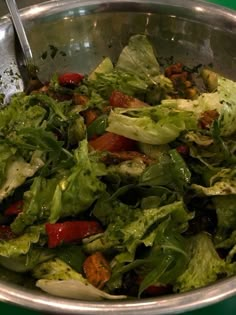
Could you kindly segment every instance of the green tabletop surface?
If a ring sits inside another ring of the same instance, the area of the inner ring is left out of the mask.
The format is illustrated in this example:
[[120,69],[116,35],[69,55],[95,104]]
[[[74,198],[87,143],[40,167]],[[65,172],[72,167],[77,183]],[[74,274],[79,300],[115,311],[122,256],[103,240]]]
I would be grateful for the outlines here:
[[[224,314],[231,315],[235,315],[236,313],[236,297],[233,297],[226,300],[210,306],[193,311],[188,312],[183,314],[188,315],[226,315]],[[0,313],[6,315],[10,314],[21,315],[41,315],[42,313],[28,309],[4,303],[0,303]],[[235,9],[236,11],[236,0],[207,0],[209,1],[216,4],[228,7],[228,8]]]

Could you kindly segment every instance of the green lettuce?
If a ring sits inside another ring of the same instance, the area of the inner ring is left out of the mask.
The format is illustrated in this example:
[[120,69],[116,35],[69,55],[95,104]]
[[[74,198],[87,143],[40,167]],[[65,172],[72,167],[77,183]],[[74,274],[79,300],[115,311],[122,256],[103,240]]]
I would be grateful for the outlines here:
[[197,184],[193,184],[191,185],[192,189],[194,189],[197,194],[202,195],[210,196],[221,195],[227,195],[236,194],[236,170],[234,169],[228,169],[224,168],[226,169],[222,169],[213,176],[210,178],[209,187],[205,187]]
[[112,132],[137,141],[150,144],[166,144],[175,140],[179,136],[181,132],[197,129],[197,123],[195,115],[191,112],[175,110],[160,106],[156,106],[152,107],[148,107],[135,109],[127,109],[115,108],[110,114],[108,120],[108,126],[107,131]]
[[12,257],[10,258],[19,257],[20,255],[24,255],[28,253],[30,249],[32,244],[37,244],[40,240],[40,236],[44,234],[44,227],[40,225],[38,226],[32,226],[27,229],[24,234],[21,235],[17,237],[7,240],[1,240],[0,245],[0,256],[7,257]]
[[6,170],[9,159],[16,153],[16,149],[15,148],[10,146],[4,142],[0,143],[0,186],[3,184],[6,179]]
[[187,228],[186,222],[193,216],[189,213],[188,213],[182,201],[177,201],[170,204],[162,206],[158,208],[138,209],[132,209],[125,205],[118,203],[115,208],[113,203],[113,211],[107,228],[104,233],[94,240],[84,245],[84,249],[88,252],[105,251],[111,248],[128,252],[131,260],[133,260],[137,246],[141,244],[144,240],[148,231],[166,217],[171,216],[172,220],[176,222],[176,224],[183,228],[183,230]]
[[44,119],[46,114],[46,110],[37,104],[30,104],[31,96],[26,96],[21,93],[17,94],[11,98],[11,102],[5,107],[0,112],[0,133],[8,138],[10,138],[13,133],[17,132],[23,128],[36,127],[40,126]]
[[79,147],[75,152],[75,166],[70,171],[68,175],[61,179],[56,188],[53,196],[51,209],[51,213],[49,217],[49,222],[56,222],[60,217],[73,216],[88,209],[100,196],[106,190],[106,185],[98,178],[105,175],[106,171],[103,164],[96,161],[89,157],[87,140],[82,140]]
[[174,291],[179,292],[183,292],[202,287],[214,282],[218,279],[222,277],[222,275],[227,276],[231,275],[232,271],[231,266],[227,264],[224,260],[219,257],[215,249],[210,236],[206,233],[202,233],[192,237],[188,239],[188,244],[190,255],[190,260],[188,265],[186,269],[177,279],[174,286]]
[[[236,194],[231,194],[233,195],[226,195],[214,196],[213,198],[213,202],[216,209],[217,221],[217,225],[216,234],[214,237],[215,242],[219,247],[224,248],[229,248],[235,244],[236,244],[236,239],[232,235],[236,229],[236,211],[235,207],[236,201]],[[223,244],[222,242],[228,242],[231,244],[229,245]],[[233,243],[229,240],[232,237]]]
[[53,177],[48,179],[41,176],[35,177],[29,190],[24,193],[24,205],[23,210],[16,218],[11,225],[12,230],[16,233],[21,233],[28,226],[39,220],[44,221],[56,222],[60,218],[68,216],[74,216],[83,211],[87,210],[105,190],[106,186],[101,181],[99,177],[103,175],[105,171],[103,164],[96,161],[89,157],[87,143],[86,139],[80,143],[80,147],[74,151],[74,165],[69,169],[60,172]]
[[5,179],[0,187],[0,200],[4,199],[13,193],[16,188],[20,186],[25,182],[28,177],[32,177],[44,164],[43,160],[42,160],[39,152],[35,152],[32,156],[31,160],[28,164],[22,157],[15,155],[14,155],[9,158],[5,167]]
[[138,76],[147,80],[154,80],[156,76],[160,75],[160,67],[154,53],[153,47],[145,35],[133,35],[129,40],[128,45],[124,47],[117,61],[116,68],[121,69],[124,71],[131,73],[135,76]]
[[7,269],[17,272],[24,273],[29,271],[33,269],[37,265],[47,260],[51,259],[54,255],[53,251],[49,250],[49,249],[37,247],[33,247],[31,246],[28,252],[25,254],[14,257],[10,257],[0,256],[0,265],[1,265]]
[[36,282],[36,286],[45,291],[53,295],[69,298],[88,300],[117,299],[124,299],[127,297],[123,295],[111,295],[103,291],[96,288],[92,285],[79,273],[74,270],[67,264],[58,258],[54,258],[35,267],[33,271],[33,275],[36,279],[40,279]]
[[222,76],[218,75],[214,73],[217,77],[216,85],[214,91],[211,93],[203,93],[195,100],[175,99],[177,100],[163,100],[162,105],[170,106],[174,109],[185,111],[189,111],[195,113],[196,118],[200,118],[205,111],[214,110],[218,112],[219,116],[217,120],[219,124],[220,134],[223,136],[228,136],[233,135],[236,131],[236,126],[235,122],[236,116],[236,83],[233,81]]

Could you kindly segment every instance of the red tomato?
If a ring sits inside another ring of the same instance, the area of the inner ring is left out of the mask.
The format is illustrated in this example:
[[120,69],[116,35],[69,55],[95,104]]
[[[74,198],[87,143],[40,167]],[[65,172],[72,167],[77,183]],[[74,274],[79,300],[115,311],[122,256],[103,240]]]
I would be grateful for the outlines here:
[[86,237],[103,232],[103,230],[100,224],[96,221],[66,221],[66,222],[50,224],[52,223],[46,223],[45,228],[46,228],[46,232],[48,236],[48,246],[49,248],[53,248],[62,244],[63,243],[68,243],[72,242],[79,241]]
[[89,143],[95,150],[102,151],[116,152],[123,151],[131,151],[134,147],[135,141],[132,140],[116,134],[108,132],[107,132],[102,135],[98,137],[95,139],[90,140]]
[[81,74],[77,73],[67,73],[60,75],[58,78],[59,84],[63,86],[75,86],[79,84],[82,80],[85,77]]
[[111,107],[131,108],[138,108],[146,106],[148,106],[149,105],[145,103],[136,98],[129,96],[119,91],[115,91],[117,90],[113,91],[110,97],[109,102]]
[[12,204],[4,211],[4,215],[6,216],[10,216],[17,215],[22,211],[23,207],[23,200],[19,200]]

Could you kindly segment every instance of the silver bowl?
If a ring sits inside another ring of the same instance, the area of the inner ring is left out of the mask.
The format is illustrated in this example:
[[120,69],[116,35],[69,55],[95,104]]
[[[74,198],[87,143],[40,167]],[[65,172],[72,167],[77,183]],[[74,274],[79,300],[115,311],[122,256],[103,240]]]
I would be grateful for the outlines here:
[[[190,0],[96,0],[79,1],[75,0],[53,0],[21,10],[21,12],[32,49],[34,59],[40,70],[39,75],[42,80],[47,81],[54,72],[77,71],[87,73],[94,68],[101,61],[103,56],[110,56],[114,62],[131,35],[139,33],[144,33],[148,35],[163,61],[167,58],[172,58],[176,61],[182,61],[189,66],[194,66],[198,64],[213,65],[215,70],[232,79],[236,79],[236,12],[211,4],[202,1]],[[0,282],[0,301],[11,303],[38,310],[64,314],[144,314],[148,315],[161,314],[174,314],[202,307],[219,301],[236,294],[236,276],[219,282],[207,287],[186,293],[146,299],[114,302],[89,302],[53,297],[35,289],[30,290],[7,282]],[[0,91],[8,96],[23,89],[23,82],[18,74],[24,75],[21,53],[15,39],[12,25],[9,16],[0,18]]]

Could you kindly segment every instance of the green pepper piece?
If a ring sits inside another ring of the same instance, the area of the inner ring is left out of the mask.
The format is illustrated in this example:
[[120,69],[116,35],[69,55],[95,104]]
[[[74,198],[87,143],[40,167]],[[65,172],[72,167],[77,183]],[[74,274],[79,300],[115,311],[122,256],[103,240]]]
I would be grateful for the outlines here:
[[108,116],[106,114],[102,114],[90,124],[87,128],[87,133],[88,139],[91,139],[92,137],[102,135],[105,131],[108,125]]

